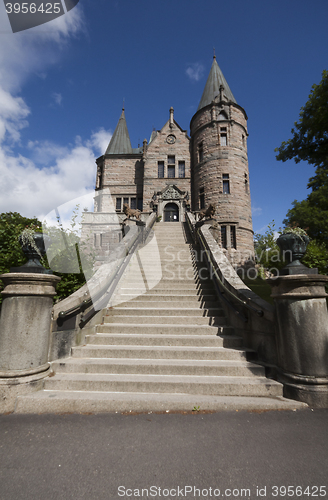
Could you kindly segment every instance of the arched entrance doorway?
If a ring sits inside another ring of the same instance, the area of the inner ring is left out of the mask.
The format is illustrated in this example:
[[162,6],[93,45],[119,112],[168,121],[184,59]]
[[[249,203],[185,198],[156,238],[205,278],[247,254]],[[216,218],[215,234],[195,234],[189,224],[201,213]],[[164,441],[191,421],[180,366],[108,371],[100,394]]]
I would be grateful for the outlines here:
[[164,222],[178,222],[179,220],[179,208],[177,204],[175,203],[167,203],[164,209]]

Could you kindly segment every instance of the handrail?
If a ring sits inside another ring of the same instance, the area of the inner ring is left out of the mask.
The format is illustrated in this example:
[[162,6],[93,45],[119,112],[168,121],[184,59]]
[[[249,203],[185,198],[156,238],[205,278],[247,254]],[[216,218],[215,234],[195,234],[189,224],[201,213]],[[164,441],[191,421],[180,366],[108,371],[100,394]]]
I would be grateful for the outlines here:
[[[126,255],[120,263],[111,274],[105,285],[97,292],[93,298],[90,297],[84,300],[79,304],[67,310],[58,312],[57,323],[60,327],[64,320],[82,313],[92,305],[97,303],[101,298],[101,304],[106,300],[108,302],[117,284],[137,247],[142,241],[145,241],[155,221],[155,217],[151,224],[143,226],[141,231],[139,231],[129,243],[129,246],[126,250]],[[80,327],[83,327],[92,317],[100,309],[93,307],[80,322]],[[92,312],[94,314],[88,314]]]
[[[240,311],[236,310],[230,302],[226,298],[221,295],[225,292],[232,297],[236,301],[248,309],[253,311],[261,317],[263,317],[264,313],[263,309],[258,309],[252,306],[248,303],[240,298],[234,293],[226,287],[220,278],[214,266],[208,250],[205,243],[200,231],[197,232],[198,236],[206,255],[208,263],[212,270],[210,274],[215,275],[216,280],[221,287],[225,291],[223,292],[219,291],[222,298],[224,298],[227,303],[231,306],[238,315],[241,315]],[[191,222],[187,216],[188,226],[192,232]]]
[[206,253],[208,259],[217,280],[220,284],[224,290],[226,292],[231,296],[239,303],[256,313],[261,317],[265,314],[264,313],[262,309],[258,309],[252,306],[238,297],[225,286],[218,275],[216,270],[213,265],[212,261],[208,255],[208,251],[204,243],[204,241],[202,235],[198,231],[198,235],[202,243]]

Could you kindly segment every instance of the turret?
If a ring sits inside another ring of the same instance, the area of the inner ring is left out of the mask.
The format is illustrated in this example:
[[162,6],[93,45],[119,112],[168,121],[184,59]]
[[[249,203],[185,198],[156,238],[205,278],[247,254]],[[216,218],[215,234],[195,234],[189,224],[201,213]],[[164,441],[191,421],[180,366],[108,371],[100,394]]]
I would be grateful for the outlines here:
[[193,117],[190,126],[191,130],[192,194],[192,208],[196,210],[207,207],[210,203],[216,205],[216,217],[221,229],[221,246],[226,249],[229,257],[233,262],[240,263],[246,260],[254,254],[248,163],[246,139],[248,135],[247,128],[247,115],[243,108],[239,106],[214,56],[213,63],[196,113]]

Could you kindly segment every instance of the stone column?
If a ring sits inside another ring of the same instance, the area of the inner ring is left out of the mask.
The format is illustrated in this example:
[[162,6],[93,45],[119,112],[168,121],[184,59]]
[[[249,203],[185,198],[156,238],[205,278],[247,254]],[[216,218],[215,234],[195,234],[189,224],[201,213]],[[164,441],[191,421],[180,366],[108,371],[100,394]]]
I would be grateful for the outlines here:
[[305,402],[314,407],[328,407],[328,317],[325,288],[328,282],[328,277],[321,275],[290,275],[267,280],[272,288],[272,295],[276,305],[278,325],[277,337],[278,373],[279,380],[284,384],[284,396]]
[[55,288],[60,278],[54,275],[47,274],[21,273],[9,273],[0,276],[5,285],[5,289],[1,292],[4,298],[1,311],[0,326],[0,411],[12,411],[17,395],[34,391],[42,387],[42,379],[50,373],[50,365],[48,358],[51,318]]

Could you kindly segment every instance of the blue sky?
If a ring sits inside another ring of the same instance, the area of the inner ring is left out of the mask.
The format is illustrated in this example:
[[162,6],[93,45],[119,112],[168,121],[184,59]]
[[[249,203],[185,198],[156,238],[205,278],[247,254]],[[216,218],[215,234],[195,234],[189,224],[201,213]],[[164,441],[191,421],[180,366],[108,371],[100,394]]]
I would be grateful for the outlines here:
[[254,231],[261,232],[274,219],[279,227],[294,199],[303,200],[308,194],[307,183],[314,170],[306,164],[276,162],[274,148],[290,137],[290,131],[308,97],[313,83],[319,83],[323,69],[328,69],[328,5],[326,0],[229,1],[211,0],[196,1],[192,0],[120,0],[80,0],[79,4],[66,15],[41,27],[14,34],[0,33],[0,212],[17,211],[26,216],[43,216],[57,206],[92,190],[95,177],[95,158],[102,154],[118,121],[124,99],[128,127],[133,148],[150,136],[153,127],[160,129],[168,119],[170,106],[174,107],[176,121],[188,132],[191,118],[196,111],[212,62],[214,46],[218,62],[238,103],[247,111],[249,132],[248,147]]

